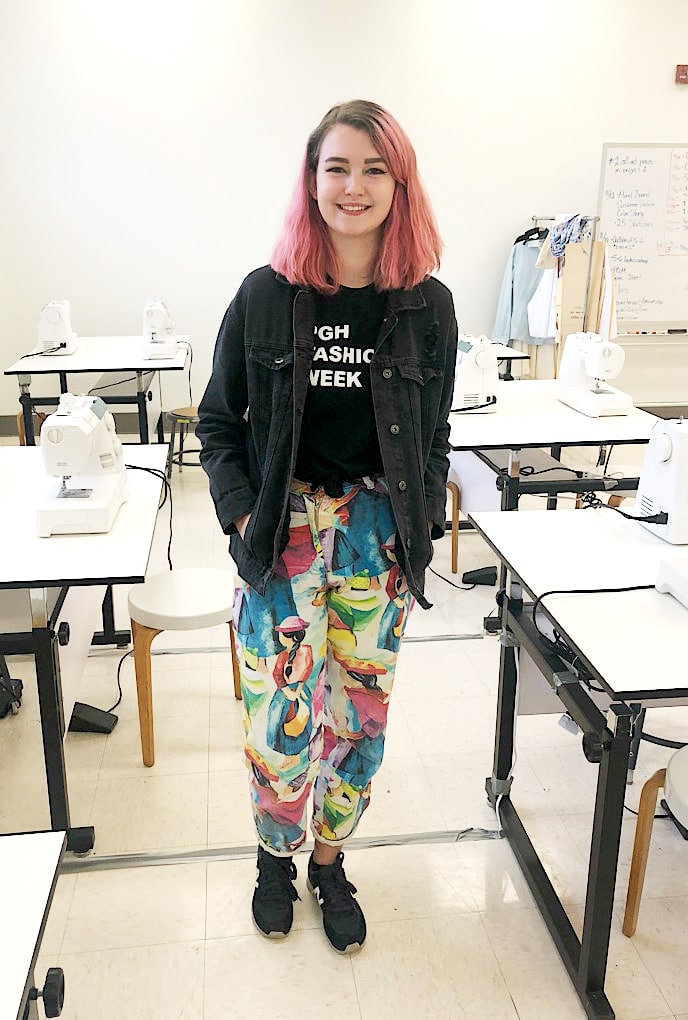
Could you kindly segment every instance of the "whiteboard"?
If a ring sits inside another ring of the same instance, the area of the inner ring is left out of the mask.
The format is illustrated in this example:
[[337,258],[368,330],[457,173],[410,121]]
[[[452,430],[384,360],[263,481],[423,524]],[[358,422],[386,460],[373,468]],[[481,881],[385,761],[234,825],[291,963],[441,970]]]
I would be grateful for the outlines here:
[[604,146],[599,200],[600,236],[606,244],[614,279],[619,334],[688,329],[688,144],[625,144],[609,143]]

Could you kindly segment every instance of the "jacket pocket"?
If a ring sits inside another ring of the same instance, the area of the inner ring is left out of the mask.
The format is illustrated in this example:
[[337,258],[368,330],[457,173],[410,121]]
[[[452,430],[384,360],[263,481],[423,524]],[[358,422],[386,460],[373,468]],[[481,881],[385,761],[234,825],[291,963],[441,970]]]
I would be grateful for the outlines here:
[[431,365],[427,365],[411,361],[405,361],[395,364],[402,378],[416,382],[422,385],[441,375],[441,370]]
[[283,350],[270,346],[253,343],[247,349],[248,400],[254,422],[261,421],[260,431],[267,429],[277,413],[283,410],[292,393],[294,354],[292,350]]

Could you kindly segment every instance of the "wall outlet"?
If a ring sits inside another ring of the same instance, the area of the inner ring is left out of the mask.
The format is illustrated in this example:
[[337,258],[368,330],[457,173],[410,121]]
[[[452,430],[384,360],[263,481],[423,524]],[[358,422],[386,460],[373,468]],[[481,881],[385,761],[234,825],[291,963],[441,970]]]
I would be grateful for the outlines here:
[[688,65],[680,65],[680,64],[676,66],[676,73],[675,82],[678,83],[688,84]]

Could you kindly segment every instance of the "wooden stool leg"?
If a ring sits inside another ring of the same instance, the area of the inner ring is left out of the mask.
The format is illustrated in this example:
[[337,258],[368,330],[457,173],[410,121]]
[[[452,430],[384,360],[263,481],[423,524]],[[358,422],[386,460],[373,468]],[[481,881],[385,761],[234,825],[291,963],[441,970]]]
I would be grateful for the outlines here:
[[144,765],[149,767],[154,764],[154,740],[151,663],[151,644],[153,640],[161,631],[147,627],[132,620],[131,627],[133,643],[141,742],[142,756]]
[[458,547],[459,525],[460,493],[460,489],[456,482],[452,481],[447,481],[446,486],[451,494],[451,572],[455,574],[458,572]]
[[654,773],[645,783],[642,789],[639,805],[624,919],[622,927],[623,934],[630,937],[635,933],[644,881],[654,817],[659,789],[665,785],[666,769],[661,769]]
[[232,666],[234,693],[236,699],[241,701],[242,697],[240,678],[240,672],[236,648],[236,643],[233,624],[232,621],[229,621],[230,645]]
[[608,501],[608,505],[612,507],[618,508],[623,501],[627,496],[619,494],[614,494],[609,496]]

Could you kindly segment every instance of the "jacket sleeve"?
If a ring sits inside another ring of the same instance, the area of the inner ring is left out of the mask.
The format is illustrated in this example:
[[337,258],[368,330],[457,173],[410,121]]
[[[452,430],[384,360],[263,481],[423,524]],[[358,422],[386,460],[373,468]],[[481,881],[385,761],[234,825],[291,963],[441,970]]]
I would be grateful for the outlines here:
[[195,430],[201,444],[200,461],[209,478],[209,486],[218,519],[225,534],[236,532],[234,520],[251,511],[255,505],[257,492],[250,478],[247,449],[248,437],[248,402],[244,339],[245,295],[241,287],[225,314],[220,328],[215,348],[211,376],[199,406],[199,422]]
[[432,539],[441,538],[445,532],[446,482],[449,465],[448,459],[450,426],[448,420],[453,396],[456,364],[458,329],[452,299],[449,295],[449,313],[447,318],[442,387],[439,407],[436,420],[436,425],[424,477],[425,497]]

